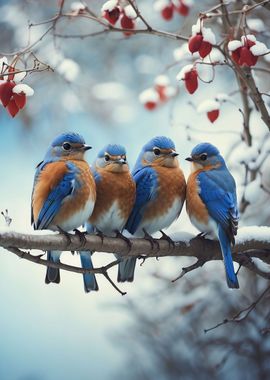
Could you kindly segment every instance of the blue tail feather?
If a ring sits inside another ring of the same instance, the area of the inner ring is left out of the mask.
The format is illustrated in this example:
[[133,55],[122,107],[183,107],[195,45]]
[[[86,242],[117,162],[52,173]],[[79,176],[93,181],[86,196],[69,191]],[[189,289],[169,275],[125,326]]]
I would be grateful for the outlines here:
[[137,258],[129,258],[127,259],[122,259],[124,260],[120,262],[118,266],[118,274],[117,281],[120,282],[133,282],[136,263]]
[[[48,267],[47,268],[46,276],[45,278],[45,282],[46,284],[53,283],[60,283],[60,271],[58,268]],[[61,251],[48,251],[47,254],[47,260],[51,261],[52,262],[59,263],[60,261]]]
[[225,232],[221,226],[219,226],[218,231],[219,240],[221,248],[224,263],[227,282],[228,287],[231,288],[239,288],[239,285],[237,277],[235,273],[233,264],[231,248],[231,244],[228,237]]
[[[83,273],[84,288],[85,292],[96,291],[100,290],[99,289],[96,279],[95,274],[88,273],[84,274]],[[92,253],[89,251],[80,251],[80,257],[82,268],[87,269],[93,269],[93,266],[91,256]]]

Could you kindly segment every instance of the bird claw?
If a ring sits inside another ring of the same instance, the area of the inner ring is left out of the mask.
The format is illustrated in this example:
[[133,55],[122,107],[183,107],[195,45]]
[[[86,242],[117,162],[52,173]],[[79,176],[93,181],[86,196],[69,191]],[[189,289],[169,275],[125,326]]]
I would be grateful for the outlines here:
[[162,235],[160,239],[158,240],[164,240],[168,242],[170,247],[172,246],[174,249],[175,245],[175,242],[166,234],[161,230],[160,231],[160,232]]
[[156,245],[156,247],[159,251],[159,245],[157,241],[149,234],[148,233],[145,229],[143,229],[144,235],[144,239],[150,242],[152,251],[155,247]]
[[86,231],[82,232],[77,229],[72,230],[74,231],[76,236],[78,236],[81,244],[83,246],[85,245],[87,241],[85,235],[86,237],[87,233]]
[[68,247],[71,243],[71,237],[72,235],[65,231],[59,226],[57,226],[57,228],[60,234],[64,235],[66,237],[67,241],[67,245]]
[[131,243],[130,239],[129,239],[125,236],[118,230],[116,230],[115,229],[116,237],[121,239],[126,242],[127,245],[129,250],[130,251],[132,247],[132,243]]
[[206,232],[201,232],[195,237],[200,238],[205,239],[205,238],[207,234]]
[[103,232],[97,229],[96,230],[96,236],[100,237],[102,243],[103,245],[104,238],[105,234],[104,236]]

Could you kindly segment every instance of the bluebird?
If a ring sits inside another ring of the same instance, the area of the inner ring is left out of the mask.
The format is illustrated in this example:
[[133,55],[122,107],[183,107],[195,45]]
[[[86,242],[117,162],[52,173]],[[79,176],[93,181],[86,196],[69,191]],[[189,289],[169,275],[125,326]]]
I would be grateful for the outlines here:
[[[173,221],[177,219],[182,209],[185,200],[186,184],[182,170],[180,168],[174,143],[170,138],[163,136],[152,138],[143,148],[139,155],[132,174],[136,184],[136,198],[134,206],[125,227],[130,233],[137,237],[148,236],[158,231],[161,231],[171,225]],[[132,282],[134,277],[136,258],[129,258],[121,262],[119,267],[118,281],[121,282],[127,281]]]
[[231,245],[235,243],[235,236],[237,232],[238,222],[238,212],[235,181],[227,168],[224,160],[216,147],[208,143],[200,143],[192,149],[191,157],[185,158],[192,163],[192,170],[187,183],[187,196],[186,201],[187,211],[191,221],[202,233],[210,233],[216,237],[219,241],[223,257],[227,282],[229,288],[239,288],[238,281],[234,270],[232,258]]
[[[32,196],[32,212],[31,221],[35,230],[51,229],[53,232],[58,230],[67,232],[77,228],[86,222],[94,207],[96,196],[95,182],[88,164],[84,158],[85,152],[92,148],[85,144],[83,137],[76,133],[65,133],[56,137],[52,142],[48,149],[42,162],[38,164],[35,175]],[[60,273],[58,268],[48,267],[45,280],[46,284],[51,282],[60,283]],[[61,251],[48,251],[47,256],[49,261],[60,262]]]
[[[93,212],[88,221],[87,228],[87,232],[97,231],[108,236],[114,236],[119,235],[124,238],[121,233],[131,211],[135,200],[135,184],[130,173],[126,157],[126,151],[124,147],[120,145],[106,145],[99,153],[93,165],[94,178],[96,183],[97,197]],[[84,284],[84,288],[87,293],[93,290],[98,290],[98,286],[94,274],[83,274]],[[82,267],[88,269],[93,267],[91,257],[92,252],[86,251],[80,251]]]

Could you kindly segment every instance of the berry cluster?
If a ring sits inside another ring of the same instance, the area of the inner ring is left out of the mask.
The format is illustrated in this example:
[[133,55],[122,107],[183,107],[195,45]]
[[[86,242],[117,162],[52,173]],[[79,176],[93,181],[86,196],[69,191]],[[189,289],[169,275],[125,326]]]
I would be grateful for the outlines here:
[[[129,4],[130,5],[121,6],[121,2],[118,0],[109,0],[103,5],[101,9],[102,13],[102,17],[106,19],[113,27],[120,19],[120,24],[123,29],[127,29],[131,30],[135,29],[136,23],[135,25],[135,20],[137,17],[137,15],[133,7]],[[124,35],[127,36],[133,34],[127,31],[123,31]]]

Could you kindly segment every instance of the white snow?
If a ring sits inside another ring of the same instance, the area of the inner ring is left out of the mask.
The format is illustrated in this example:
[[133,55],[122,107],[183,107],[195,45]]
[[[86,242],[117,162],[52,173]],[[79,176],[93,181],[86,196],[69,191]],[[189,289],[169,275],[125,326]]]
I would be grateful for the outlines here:
[[257,201],[260,192],[263,191],[260,187],[261,180],[259,176],[256,179],[248,184],[245,189],[245,198],[248,202],[252,203]]
[[143,104],[145,104],[147,102],[152,102],[157,103],[159,100],[159,96],[157,92],[152,88],[149,88],[140,93],[139,97],[139,101]]
[[8,66],[8,60],[6,56],[3,56],[0,60],[0,67],[1,71],[7,64]]
[[33,96],[34,92],[34,91],[31,87],[26,84],[17,84],[17,85],[13,87],[12,92],[17,94],[24,93],[27,97],[32,96]]
[[181,47],[174,49],[173,54],[175,61],[179,61],[185,57],[183,56],[190,55],[190,53],[188,47],[188,43],[184,43]]
[[223,54],[217,49],[214,48],[208,56],[204,58],[205,63],[206,62],[213,63],[219,63],[224,62],[225,58]]
[[220,107],[220,103],[214,100],[204,100],[206,101],[201,102],[197,108],[197,110],[199,113],[210,112],[216,110],[218,110]]
[[172,86],[168,86],[167,88],[166,86],[164,93],[165,91],[165,95],[169,98],[170,98],[176,95],[177,91],[177,89],[176,88]]
[[176,79],[179,80],[183,80],[185,79],[185,75],[186,73],[191,71],[193,68],[193,64],[189,64],[189,65],[184,66],[178,74],[177,73]]
[[196,24],[192,25],[192,35],[196,35],[196,34],[201,32],[201,22],[200,18],[198,19]]
[[219,93],[215,96],[217,100],[221,102],[225,102],[231,99],[230,98],[226,93]]
[[182,3],[188,7],[189,7],[193,6],[194,2],[193,0],[182,0]]
[[136,19],[137,15],[134,9],[131,5],[128,5],[124,7],[124,12],[127,17],[131,19]]
[[209,28],[204,28],[203,26],[202,30],[203,40],[210,43],[210,44],[215,45],[216,43],[216,39],[215,35],[211,29]]
[[168,86],[170,82],[170,81],[167,75],[160,75],[156,77],[154,81],[154,84],[160,86]]
[[253,34],[249,34],[247,35],[243,35],[241,38],[242,43],[244,46],[246,39],[251,41],[256,42],[256,38]]
[[160,12],[166,7],[171,5],[171,2],[168,0],[158,0],[154,3],[153,7],[155,11]]
[[247,227],[243,227],[238,230],[238,233],[236,238],[236,242],[237,244],[241,244],[245,242],[246,241],[251,241],[255,239],[259,241],[266,242],[270,242],[270,227],[264,226],[249,226]]
[[229,51],[234,51],[241,47],[242,47],[242,42],[238,40],[233,40],[228,43],[228,47]]
[[116,8],[118,4],[118,0],[110,0],[103,4],[103,5],[101,9],[102,12],[108,11],[110,12],[115,8]]
[[77,77],[80,71],[80,67],[79,66],[76,62],[71,59],[69,59],[65,58],[60,64],[57,69],[58,72],[69,82],[73,82]]
[[15,83],[21,82],[25,77],[26,76],[26,72],[22,71],[22,72],[15,74],[13,80]]
[[72,2],[70,6],[71,11],[76,12],[81,11],[86,9],[86,6],[82,3],[78,1],[79,2]]
[[251,147],[247,147],[246,144],[242,143],[244,144],[239,145],[237,149],[232,154],[230,158],[233,162],[244,163],[248,163],[251,161],[256,160],[256,159],[258,155],[258,151],[256,147],[255,146]]
[[261,19],[257,18],[252,18],[254,19],[247,19],[247,24],[248,28],[254,31],[259,32],[263,32],[265,29],[265,25],[263,21]]
[[259,56],[267,53],[270,52],[270,51],[264,43],[257,41],[255,42],[257,43],[250,48],[251,53],[255,56]]

